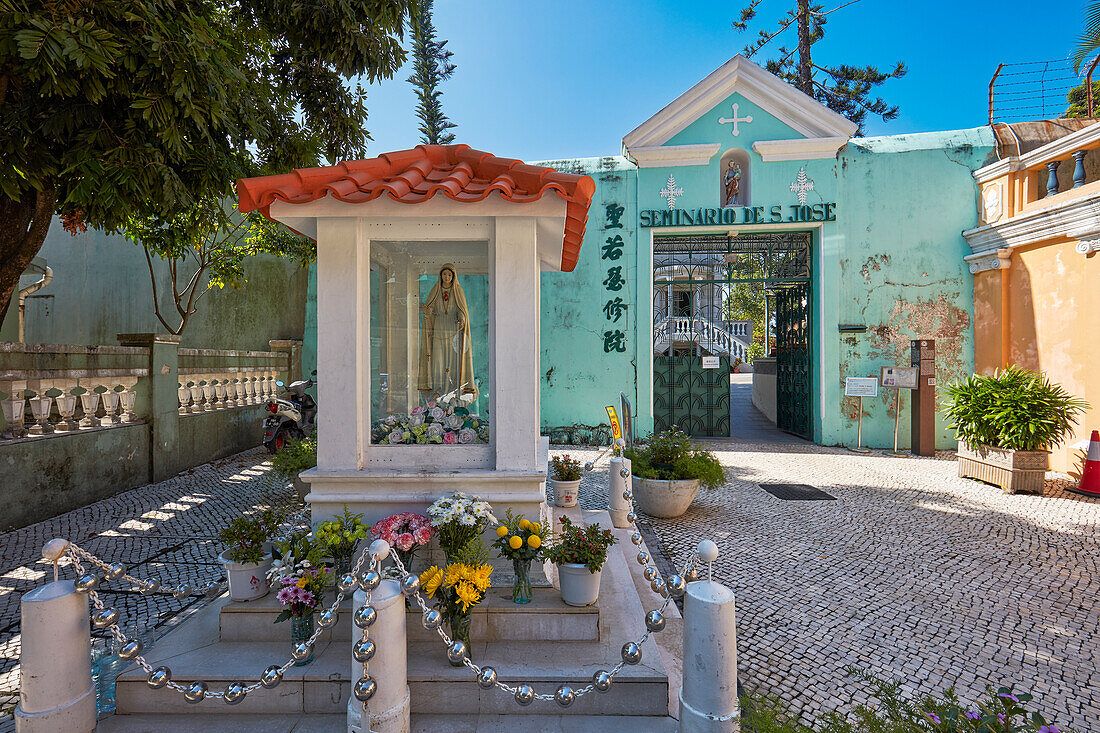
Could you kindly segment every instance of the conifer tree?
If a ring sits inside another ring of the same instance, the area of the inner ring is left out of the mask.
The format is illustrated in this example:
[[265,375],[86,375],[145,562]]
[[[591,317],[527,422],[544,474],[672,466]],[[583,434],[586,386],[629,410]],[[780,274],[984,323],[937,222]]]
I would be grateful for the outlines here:
[[421,142],[428,144],[451,144],[456,137],[449,130],[457,126],[442,112],[441,95],[438,85],[452,76],[457,67],[450,60],[454,53],[445,48],[447,41],[437,42],[432,17],[433,0],[421,0],[417,12],[413,14],[411,23],[413,42],[412,47],[414,70],[408,81],[415,87],[418,100],[417,115],[420,119]]
[[[883,71],[874,66],[826,65],[814,63],[812,47],[824,38],[828,14],[859,0],[853,0],[826,12],[821,4],[810,5],[809,0],[796,0],[796,6],[789,9],[775,30],[759,30],[756,39],[744,48],[743,54],[751,59],[773,39],[794,25],[798,36],[797,45],[792,48],[780,46],[775,57],[766,61],[764,68],[858,125],[861,135],[868,112],[886,121],[896,118],[899,108],[890,105],[880,97],[872,97],[873,90],[888,80],[902,77],[908,72],[905,64],[899,61],[890,72]],[[756,17],[760,0],[752,0],[741,11],[739,19],[733,22],[734,29],[745,32]]]

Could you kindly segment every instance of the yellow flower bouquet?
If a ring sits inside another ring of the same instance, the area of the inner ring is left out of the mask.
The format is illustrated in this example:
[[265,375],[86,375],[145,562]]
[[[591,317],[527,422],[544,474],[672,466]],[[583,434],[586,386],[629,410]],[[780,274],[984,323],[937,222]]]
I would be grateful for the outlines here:
[[463,553],[466,562],[451,562],[442,568],[433,565],[420,574],[421,591],[433,601],[449,627],[452,640],[464,641],[469,651],[470,645],[469,631],[471,609],[482,601],[490,585],[490,578],[493,568],[485,562],[481,562],[477,556],[486,554],[483,548],[478,546],[479,552]]
[[493,543],[500,557],[512,560],[515,574],[512,597],[514,603],[525,604],[531,601],[530,568],[532,561],[541,557],[543,552],[543,543],[548,533],[538,522],[532,522],[521,515],[514,515],[510,508],[507,512],[505,523],[496,529],[497,538]]

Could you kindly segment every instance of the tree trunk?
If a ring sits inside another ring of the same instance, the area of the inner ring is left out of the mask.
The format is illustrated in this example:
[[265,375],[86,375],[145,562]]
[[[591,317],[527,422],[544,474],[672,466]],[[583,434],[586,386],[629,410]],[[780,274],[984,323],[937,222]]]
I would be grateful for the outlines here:
[[0,196],[0,324],[4,320],[12,300],[18,289],[20,277],[40,250],[53,217],[56,192],[52,189],[41,191],[27,189],[18,200]]
[[798,0],[798,42],[799,64],[799,89],[813,98],[813,93],[810,33],[810,18],[808,0]]

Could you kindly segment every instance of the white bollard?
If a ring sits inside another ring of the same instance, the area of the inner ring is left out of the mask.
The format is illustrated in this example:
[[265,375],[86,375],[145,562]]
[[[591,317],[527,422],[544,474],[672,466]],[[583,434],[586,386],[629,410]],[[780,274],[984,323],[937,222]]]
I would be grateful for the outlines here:
[[96,696],[91,677],[89,613],[87,595],[75,591],[73,580],[51,582],[26,593],[21,600],[20,700],[14,715],[17,733],[90,733],[96,729]]
[[[377,619],[368,629],[370,638],[376,643],[375,656],[368,662],[370,674],[377,684],[377,690],[367,705],[369,716],[369,730],[373,733],[409,733],[411,727],[410,712],[410,694],[407,682],[407,653],[405,604],[399,581],[387,578],[371,594],[371,603],[377,611]],[[363,723],[363,704],[351,696],[348,706],[348,733],[368,733]],[[359,589],[354,595],[353,612],[366,605],[366,593]],[[352,660],[352,685],[362,676],[363,664]],[[353,625],[353,642],[361,637],[361,631]]]
[[631,475],[631,461],[623,457],[614,457],[610,460],[609,477],[609,512],[614,528],[627,528],[631,526],[627,518],[631,507],[630,501],[624,498],[623,493],[632,487]]
[[689,583],[685,596],[683,642],[683,679],[680,694],[680,733],[736,733],[740,730],[737,688],[737,662],[734,594],[730,589],[718,583],[708,580]]

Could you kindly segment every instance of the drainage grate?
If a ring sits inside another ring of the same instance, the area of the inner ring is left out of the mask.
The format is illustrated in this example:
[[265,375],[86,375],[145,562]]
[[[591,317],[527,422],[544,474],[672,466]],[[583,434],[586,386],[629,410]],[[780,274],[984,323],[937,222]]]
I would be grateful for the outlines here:
[[836,500],[833,496],[815,487],[804,484],[774,483],[761,483],[760,487],[780,500],[816,501],[825,500]]

